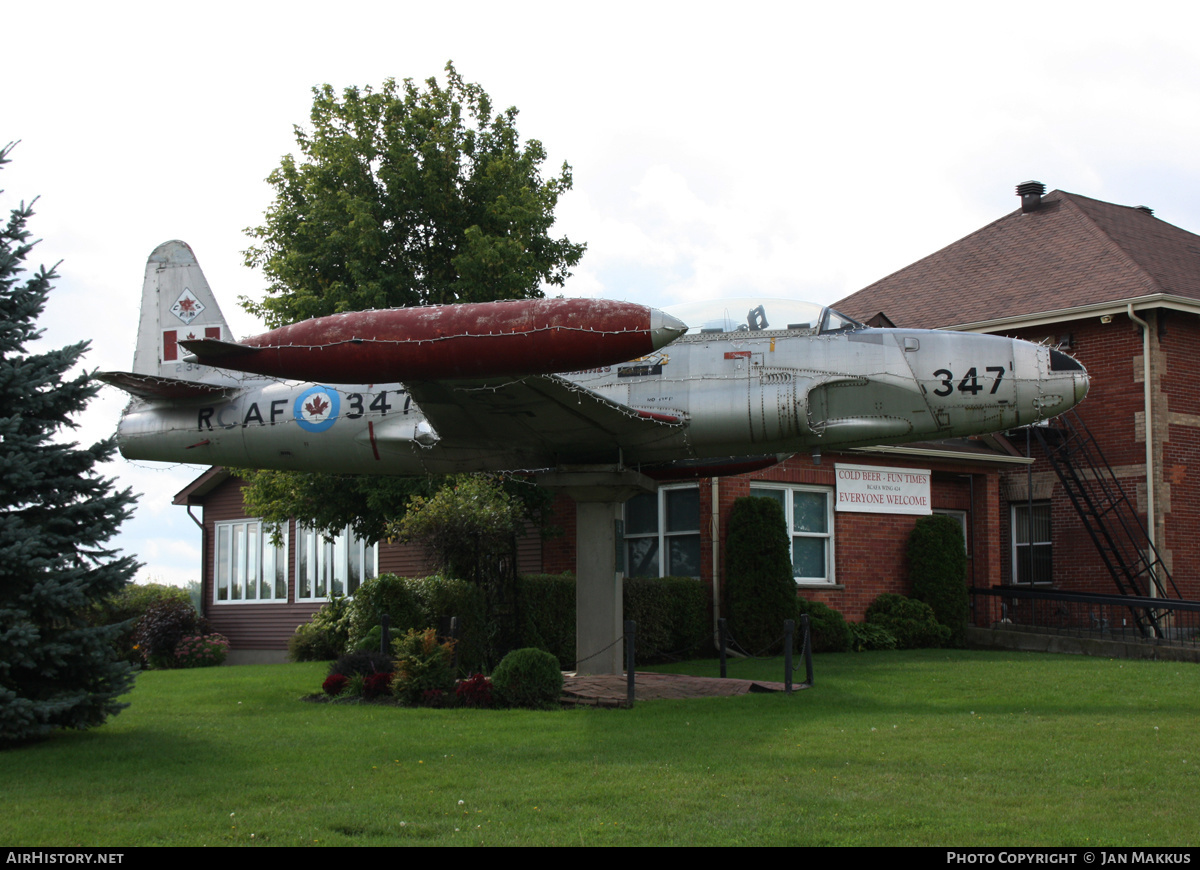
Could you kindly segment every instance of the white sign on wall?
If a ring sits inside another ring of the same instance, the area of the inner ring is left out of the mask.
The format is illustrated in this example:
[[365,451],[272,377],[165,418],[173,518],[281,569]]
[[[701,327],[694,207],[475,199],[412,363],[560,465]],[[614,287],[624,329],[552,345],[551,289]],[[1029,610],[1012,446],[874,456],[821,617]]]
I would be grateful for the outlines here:
[[931,498],[931,470],[836,464],[837,498],[837,511],[928,515],[932,513]]

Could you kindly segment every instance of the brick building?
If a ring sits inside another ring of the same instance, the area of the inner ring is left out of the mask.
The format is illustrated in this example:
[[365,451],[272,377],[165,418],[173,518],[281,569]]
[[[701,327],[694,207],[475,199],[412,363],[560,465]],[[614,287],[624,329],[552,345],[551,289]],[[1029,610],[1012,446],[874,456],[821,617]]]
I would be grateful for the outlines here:
[[[1184,597],[1200,598],[1200,552],[1196,537],[1200,492],[1195,480],[1200,442],[1200,237],[1160,220],[1146,206],[1120,206],[1061,191],[1046,194],[1044,186],[1032,181],[1018,186],[1022,206],[976,232],[836,303],[835,307],[861,319],[884,311],[899,327],[936,328],[1004,334],[1061,347],[1083,362],[1091,379],[1089,395],[1078,411],[1143,521],[1152,513],[1154,542]],[[1006,555],[999,570],[1003,584],[1031,580],[1066,589],[1113,593],[1117,590],[1053,471],[1042,457],[1031,469],[1012,470],[1001,474],[1000,535]],[[1031,566],[1022,556],[1026,545],[1036,554]],[[1014,439],[1022,451],[1024,436]]]
[[[1143,516],[1152,502],[1157,544],[1185,596],[1199,598],[1197,527],[1200,491],[1188,474],[1200,468],[1200,321],[1200,237],[1165,223],[1143,207],[1124,207],[1026,183],[1020,209],[834,305],[848,315],[881,325],[988,332],[1047,342],[1077,356],[1091,375],[1090,394],[1079,411]],[[735,477],[664,483],[656,493],[636,497],[624,508],[626,575],[691,574],[710,586],[718,609],[725,522],[734,498],[751,494],[779,498],[791,529],[798,590],[807,597],[823,601],[856,621],[879,593],[911,591],[903,550],[915,515],[835,511],[839,464],[928,472],[929,508],[960,518],[968,543],[970,583],[982,587],[1031,581],[1070,589],[1116,591],[1060,484],[1033,443],[1027,459],[1024,433],[989,438],[854,451],[821,457],[797,456],[765,470]],[[371,549],[347,536],[330,545],[292,525],[283,549],[271,548],[254,520],[243,517],[238,480],[212,468],[177,495],[176,504],[203,505],[205,614],[247,657],[278,658],[293,630],[333,591],[352,592],[359,578],[379,572],[422,574],[427,568],[420,553],[384,544]],[[523,541],[519,569],[554,573],[575,568],[574,506],[562,497],[555,505],[561,537]]]
[[[662,484],[656,493],[637,496],[625,505],[625,576],[695,575],[713,590],[714,616],[720,616],[719,586],[714,585],[713,564],[722,564],[726,521],[735,498],[750,495],[778,498],[791,531],[799,594],[828,604],[858,622],[869,604],[881,592],[910,592],[903,551],[917,515],[835,511],[838,467],[873,468],[883,471],[918,470],[927,477],[931,511],[948,514],[961,521],[968,546],[970,579],[981,586],[1001,582],[1002,542],[998,534],[1001,474],[1004,469],[1025,467],[1023,458],[998,439],[917,444],[821,457],[798,456],[750,475]],[[369,547],[346,532],[331,544],[291,522],[280,548],[273,545],[258,520],[246,517],[241,498],[241,481],[222,468],[210,468],[175,496],[175,504],[202,508],[203,551],[202,590],[205,614],[214,628],[231,639],[236,661],[280,660],[291,633],[333,594],[351,594],[363,578],[385,573],[422,577],[431,571],[425,555],[416,548],[383,542]],[[575,505],[563,495],[554,502],[554,522],[564,533],[544,540],[534,534],[520,541],[517,569],[523,573],[575,571]]]

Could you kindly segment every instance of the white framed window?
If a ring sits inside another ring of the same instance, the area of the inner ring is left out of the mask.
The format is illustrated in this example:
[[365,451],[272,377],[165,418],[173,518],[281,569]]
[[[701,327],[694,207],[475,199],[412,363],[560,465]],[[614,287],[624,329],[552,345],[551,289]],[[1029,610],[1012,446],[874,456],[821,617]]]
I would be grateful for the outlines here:
[[660,487],[655,493],[641,493],[625,503],[624,543],[626,562],[626,577],[686,576],[700,577],[700,513],[698,484]]
[[214,603],[279,601],[286,602],[288,598],[287,579],[287,532],[285,528],[280,546],[275,546],[258,519],[215,523],[214,572]]
[[330,541],[313,530],[297,525],[296,558],[297,600],[323,600],[333,596],[352,596],[363,580],[375,577],[377,573],[377,548],[359,539],[347,528]]
[[793,576],[798,584],[834,584],[834,502],[832,489],[827,487],[765,483],[751,485],[750,496],[774,498],[782,507],[792,545]]
[[1012,567],[1011,576],[1014,584],[1028,584],[1051,583],[1053,579],[1052,567],[1051,507],[1049,502],[1014,502],[1010,504],[1011,515]]

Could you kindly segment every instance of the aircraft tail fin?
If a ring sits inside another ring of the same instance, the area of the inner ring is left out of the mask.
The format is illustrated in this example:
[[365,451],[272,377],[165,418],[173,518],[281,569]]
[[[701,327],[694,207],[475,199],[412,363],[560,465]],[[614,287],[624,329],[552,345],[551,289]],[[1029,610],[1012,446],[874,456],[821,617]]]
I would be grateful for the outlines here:
[[208,380],[214,369],[185,362],[186,353],[180,346],[179,341],[206,339],[232,342],[234,339],[191,248],[185,242],[175,240],[162,243],[151,253],[146,266],[139,327],[133,367],[133,374],[189,381]]

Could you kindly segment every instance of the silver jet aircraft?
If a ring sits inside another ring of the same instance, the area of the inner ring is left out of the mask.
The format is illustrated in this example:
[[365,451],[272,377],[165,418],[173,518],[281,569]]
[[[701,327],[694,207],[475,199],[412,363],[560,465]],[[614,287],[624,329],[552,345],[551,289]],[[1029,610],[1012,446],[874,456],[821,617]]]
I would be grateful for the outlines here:
[[235,342],[191,250],[180,241],[159,245],[148,261],[133,371],[98,375],[133,395],[119,426],[119,449],[129,459],[292,470],[399,475],[616,465],[640,470],[652,477],[712,476],[760,467],[793,453],[994,433],[1052,417],[1081,401],[1088,388],[1088,375],[1077,361],[1060,351],[1016,339],[957,332],[871,328],[822,306],[778,300],[727,300],[680,306],[670,314],[626,303],[562,299],[355,313],[321,318]]

